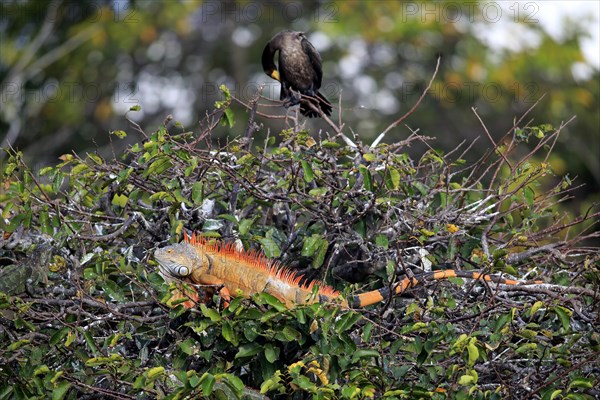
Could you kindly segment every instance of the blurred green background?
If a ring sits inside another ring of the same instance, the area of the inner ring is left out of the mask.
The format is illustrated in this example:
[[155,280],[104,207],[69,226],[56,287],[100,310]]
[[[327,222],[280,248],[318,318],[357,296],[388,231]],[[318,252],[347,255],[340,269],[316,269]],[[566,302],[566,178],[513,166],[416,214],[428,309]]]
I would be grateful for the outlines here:
[[[574,211],[583,211],[600,198],[600,85],[598,51],[598,1],[571,2],[568,6],[557,2],[418,2],[370,1],[308,2],[288,1],[251,2],[215,1],[53,1],[3,1],[0,6],[0,146],[21,149],[33,167],[54,163],[62,153],[94,151],[109,155],[116,143],[110,143],[110,130],[123,129],[129,133],[127,140],[139,140],[124,115],[137,103],[143,110],[127,115],[149,133],[170,114],[188,130],[199,131],[199,122],[220,98],[218,87],[225,83],[242,102],[252,98],[262,83],[264,97],[278,99],[280,87],[263,73],[259,58],[265,44],[277,31],[288,29],[304,31],[323,57],[323,92],[337,108],[346,126],[368,144],[388,125],[411,108],[432,76],[438,55],[442,56],[440,70],[429,95],[409,118],[386,136],[384,142],[400,141],[416,129],[422,135],[436,137],[431,146],[449,152],[461,142],[478,140],[469,154],[469,162],[493,146],[471,108],[475,107],[495,141],[503,138],[518,117],[540,100],[524,121],[536,125],[548,123],[554,126],[577,116],[562,132],[549,160],[556,174],[577,177],[576,184],[584,183],[568,206]],[[237,122],[233,129],[221,127],[215,133],[222,138],[243,135],[247,111],[235,105]],[[274,133],[285,127],[281,120],[259,120]],[[322,120],[307,121],[314,133],[327,128]],[[261,107],[261,112],[283,115],[285,109]],[[419,155],[426,147],[410,149]]]

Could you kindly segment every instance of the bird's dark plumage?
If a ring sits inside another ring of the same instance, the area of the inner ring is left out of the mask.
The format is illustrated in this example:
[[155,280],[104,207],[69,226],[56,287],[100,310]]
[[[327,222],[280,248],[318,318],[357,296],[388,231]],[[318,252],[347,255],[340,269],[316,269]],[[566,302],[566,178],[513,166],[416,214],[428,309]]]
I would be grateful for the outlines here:
[[[300,112],[307,117],[316,117],[320,114],[310,106],[320,109],[329,117],[332,111],[332,104],[318,91],[321,86],[322,76],[321,58],[318,52],[306,38],[303,32],[283,31],[273,37],[267,44],[262,55],[262,65],[265,73],[281,83],[280,99],[285,101],[284,106],[289,107],[300,103]],[[274,55],[279,50],[278,65],[274,63]]]

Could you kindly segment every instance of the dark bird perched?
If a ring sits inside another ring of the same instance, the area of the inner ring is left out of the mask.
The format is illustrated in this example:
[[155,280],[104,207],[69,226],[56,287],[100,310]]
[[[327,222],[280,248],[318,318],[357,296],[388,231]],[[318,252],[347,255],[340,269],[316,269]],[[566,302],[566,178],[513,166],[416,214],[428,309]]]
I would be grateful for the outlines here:
[[[321,87],[322,77],[322,64],[320,55],[310,42],[306,38],[303,32],[283,31],[275,35],[266,45],[262,55],[262,64],[264,72],[269,76],[281,83],[280,100],[284,100],[284,106],[289,107],[300,103],[301,114],[311,118],[319,116],[318,112],[311,107],[309,103],[324,112],[327,116],[331,115],[333,105],[317,90]],[[274,55],[279,50],[278,67],[274,63]]]

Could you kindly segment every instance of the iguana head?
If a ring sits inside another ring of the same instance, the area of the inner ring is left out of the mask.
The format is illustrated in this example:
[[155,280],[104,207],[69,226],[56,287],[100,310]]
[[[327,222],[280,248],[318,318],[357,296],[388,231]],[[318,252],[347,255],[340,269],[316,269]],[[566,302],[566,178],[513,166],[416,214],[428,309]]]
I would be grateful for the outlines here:
[[186,242],[182,242],[157,249],[154,254],[154,258],[158,262],[161,272],[166,275],[176,278],[182,278],[187,277],[193,273],[195,268],[199,268],[201,265],[201,260],[193,246]]
[[[193,272],[201,272],[202,263],[199,256],[192,245],[186,242],[171,245],[155,250],[154,257],[158,263],[161,274],[167,283],[172,283],[173,280],[178,281],[193,282]],[[171,306],[181,304],[186,308],[192,308],[199,300],[196,290],[187,286],[178,285],[172,292],[171,298],[165,303]]]

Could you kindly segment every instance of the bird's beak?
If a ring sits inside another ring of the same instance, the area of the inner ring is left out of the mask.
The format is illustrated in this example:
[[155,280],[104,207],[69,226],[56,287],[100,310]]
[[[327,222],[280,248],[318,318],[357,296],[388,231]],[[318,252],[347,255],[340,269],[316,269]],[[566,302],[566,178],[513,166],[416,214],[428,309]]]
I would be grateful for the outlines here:
[[279,81],[280,81],[280,76],[278,70],[275,70],[271,72],[270,77],[271,77],[276,80]]

